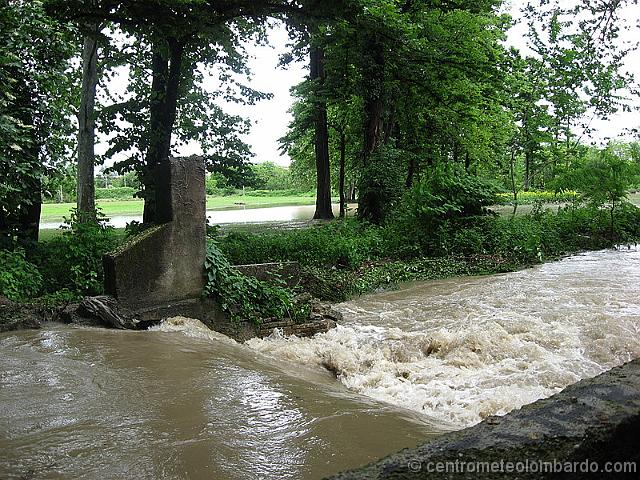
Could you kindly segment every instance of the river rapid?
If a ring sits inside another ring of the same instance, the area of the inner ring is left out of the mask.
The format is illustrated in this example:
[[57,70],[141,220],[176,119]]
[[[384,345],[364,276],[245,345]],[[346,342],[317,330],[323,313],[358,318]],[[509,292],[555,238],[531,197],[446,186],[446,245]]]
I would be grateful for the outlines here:
[[394,291],[372,294],[336,306],[346,316],[338,328],[310,339],[285,338],[276,332],[264,340],[255,339],[241,345],[189,319],[174,318],[148,332],[114,331],[54,325],[39,330],[0,334],[0,478],[173,479],[313,479],[358,466],[405,447],[415,446],[448,430],[465,427],[555,393],[567,385],[640,356],[640,250],[626,249],[586,253],[511,274],[410,283]]

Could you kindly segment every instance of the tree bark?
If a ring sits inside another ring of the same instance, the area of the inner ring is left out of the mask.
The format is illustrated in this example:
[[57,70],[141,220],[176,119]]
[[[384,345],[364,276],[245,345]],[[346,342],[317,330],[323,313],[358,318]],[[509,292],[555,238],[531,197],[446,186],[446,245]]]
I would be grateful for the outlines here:
[[77,205],[78,219],[82,222],[95,220],[95,181],[94,177],[95,159],[95,99],[98,80],[97,75],[98,37],[99,25],[90,25],[89,32],[85,36],[82,57],[82,68],[83,72],[80,108],[78,115],[79,126],[78,139],[78,145],[77,196]]
[[405,183],[405,188],[410,189],[413,185],[414,178],[415,172],[415,157],[412,153],[412,155],[410,155],[408,167],[407,176]]
[[38,242],[39,238],[39,227],[42,203],[41,196],[41,182],[37,181],[37,187],[34,189],[32,203],[23,207],[20,213],[19,222],[19,237],[24,243],[34,242]]
[[339,177],[339,184],[340,206],[340,218],[345,218],[346,214],[346,205],[345,182],[345,174],[346,152],[346,136],[344,132],[341,132],[340,137],[340,154]]
[[[364,128],[363,161],[365,169],[369,164],[371,156],[383,144],[384,136],[384,72],[385,62],[383,44],[372,33],[365,43],[365,55],[369,57],[369,67],[365,69],[363,73],[365,86],[364,111]],[[377,223],[381,223],[383,215],[382,205],[384,201],[379,191],[379,185],[368,185],[368,178],[363,178],[360,193],[358,212],[359,217]]]
[[[330,166],[326,101],[318,96],[320,93],[316,87],[314,106],[315,144],[316,174],[317,183],[316,204],[316,208],[313,219],[334,219],[331,202],[331,193]],[[311,46],[310,51],[310,74],[311,80],[316,82],[316,86],[322,86],[325,80],[324,63],[324,53],[322,48],[317,46]]]
[[[184,43],[174,38],[170,37],[153,44],[153,53],[152,72],[153,76],[150,112],[150,121],[148,134],[149,142],[145,162],[145,171],[142,179],[144,186],[144,198],[145,202],[143,218],[143,223],[166,223],[172,219],[169,191],[168,160],[170,155],[171,141],[171,136],[176,118],[180,84],[183,73],[183,63]],[[168,56],[165,52],[165,41],[168,48]]]
[[531,160],[529,151],[525,152],[525,162],[524,183],[524,191],[529,191],[530,187],[530,168]]

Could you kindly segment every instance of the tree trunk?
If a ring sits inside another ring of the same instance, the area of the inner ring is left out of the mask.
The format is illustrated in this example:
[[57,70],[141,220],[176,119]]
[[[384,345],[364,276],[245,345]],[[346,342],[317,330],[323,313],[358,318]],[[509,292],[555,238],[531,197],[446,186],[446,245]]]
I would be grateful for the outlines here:
[[182,69],[184,44],[173,37],[166,39],[170,55],[166,55],[162,44],[154,43],[152,70],[153,75],[150,112],[149,143],[145,163],[145,171],[143,177],[145,204],[143,218],[143,223],[164,223],[172,220],[172,215],[170,201],[168,197],[169,188],[168,161],[170,155],[171,141],[171,136],[176,117],[180,83],[183,74]]
[[77,204],[78,219],[82,222],[95,220],[95,181],[94,177],[95,159],[95,99],[98,80],[97,75],[98,35],[99,25],[91,25],[90,32],[85,35],[82,57],[82,68],[83,72],[80,108],[78,115],[79,126],[78,141]]
[[19,222],[19,237],[24,243],[34,242],[38,242],[39,238],[39,227],[42,203],[41,196],[41,184],[38,180],[37,187],[33,192],[32,204],[24,206],[20,213]]
[[384,68],[385,62],[383,45],[372,34],[365,43],[367,52],[364,52],[370,56],[370,65],[363,71],[365,87],[364,112],[365,131],[364,132],[364,161],[366,166],[370,157],[383,142],[384,136],[383,128],[384,124],[384,97],[383,93],[384,87]]
[[[383,44],[371,34],[365,43],[365,55],[369,57],[369,66],[363,72],[365,88],[364,109],[364,128],[363,161],[365,172],[373,154],[383,142],[384,136],[383,128],[384,124],[384,70],[385,62]],[[359,217],[376,223],[381,223],[383,219],[383,199],[380,192],[380,185],[371,185],[369,179],[365,177],[361,181],[360,194],[358,212]]]
[[348,194],[348,201],[351,202],[355,202],[356,200],[356,187],[355,183],[352,178],[349,183]]
[[530,154],[527,150],[527,152],[525,152],[525,162],[524,183],[524,191],[529,191],[530,187],[531,176],[530,173],[530,166],[531,162],[530,158]]
[[340,135],[340,149],[339,184],[340,206],[340,218],[345,218],[346,214],[346,206],[345,179],[346,148],[346,136],[343,131]]
[[[331,202],[330,164],[328,138],[327,111],[326,101],[317,97],[320,93],[316,87],[314,106],[315,144],[316,174],[317,181],[316,208],[313,219],[334,219]],[[322,47],[312,46],[310,50],[310,76],[312,81],[315,81],[316,86],[323,86],[325,77],[324,68],[324,53]]]
[[415,172],[415,156],[411,153],[409,160],[407,176],[405,184],[405,188],[410,189],[413,185],[414,178]]
[[516,182],[515,173],[516,151],[512,148],[510,159],[510,176],[512,191],[514,202],[514,206],[513,210],[512,215],[516,216],[518,205],[518,188]]

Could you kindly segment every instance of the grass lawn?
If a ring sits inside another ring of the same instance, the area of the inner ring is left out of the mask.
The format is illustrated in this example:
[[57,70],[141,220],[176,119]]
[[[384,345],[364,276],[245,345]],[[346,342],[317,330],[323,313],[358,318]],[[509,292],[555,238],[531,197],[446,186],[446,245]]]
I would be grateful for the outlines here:
[[[299,205],[311,205],[315,203],[315,197],[300,195],[267,197],[267,196],[234,195],[221,197],[207,197],[207,210],[223,210],[241,207],[256,208],[276,206]],[[143,209],[143,200],[117,200],[113,201],[99,200],[97,205],[107,217],[116,216],[142,215]],[[46,204],[42,205],[41,223],[61,222],[64,216],[69,216],[70,210],[75,207],[75,203],[65,203],[61,204]]]

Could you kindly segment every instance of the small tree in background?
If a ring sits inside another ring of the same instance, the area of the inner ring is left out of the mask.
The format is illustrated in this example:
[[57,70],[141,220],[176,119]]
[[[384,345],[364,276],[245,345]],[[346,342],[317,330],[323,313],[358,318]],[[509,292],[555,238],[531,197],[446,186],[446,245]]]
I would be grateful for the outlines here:
[[615,238],[615,215],[618,209],[626,200],[629,189],[640,180],[638,165],[620,155],[611,146],[603,150],[589,155],[583,165],[576,169],[574,176],[575,188],[590,205],[596,208],[608,208],[610,220],[610,229],[611,239]]

